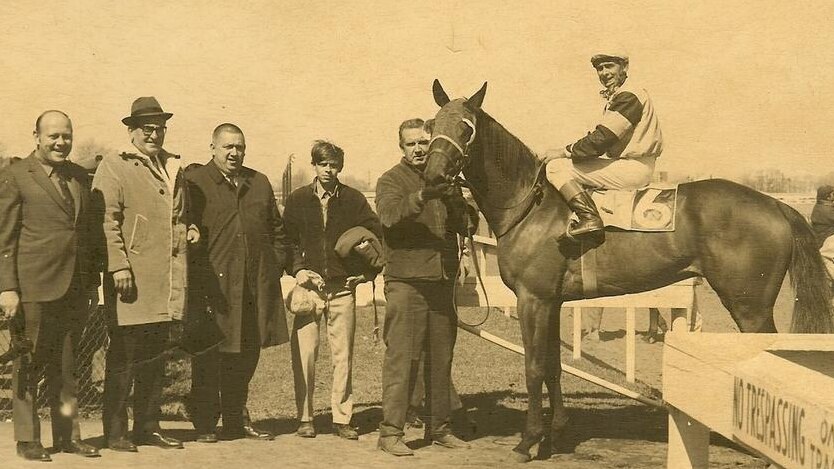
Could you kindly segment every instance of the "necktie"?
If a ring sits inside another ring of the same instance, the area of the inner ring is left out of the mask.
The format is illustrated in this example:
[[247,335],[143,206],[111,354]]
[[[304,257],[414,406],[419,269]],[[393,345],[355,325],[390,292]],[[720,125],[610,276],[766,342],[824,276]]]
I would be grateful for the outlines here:
[[75,203],[67,182],[67,177],[63,168],[56,167],[54,170],[58,183],[61,193],[65,201],[65,203],[70,212],[74,217],[75,213]]

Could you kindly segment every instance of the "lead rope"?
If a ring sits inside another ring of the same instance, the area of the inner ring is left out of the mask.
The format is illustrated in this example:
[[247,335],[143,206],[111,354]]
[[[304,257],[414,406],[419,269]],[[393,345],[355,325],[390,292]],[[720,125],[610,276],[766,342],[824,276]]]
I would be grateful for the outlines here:
[[372,335],[373,333],[373,344],[376,345],[379,340],[379,333],[380,329],[379,327],[378,310],[376,298],[376,286],[375,281],[371,281],[372,291],[372,301],[374,312],[374,325]]
[[487,309],[483,319],[476,323],[470,324],[460,319],[458,312],[456,301],[457,279],[460,275],[462,268],[462,262],[458,262],[458,268],[453,289],[453,308],[460,323],[470,327],[478,327],[484,324],[489,318],[491,311],[491,307],[488,296],[482,277],[479,262],[476,255],[473,235],[467,229],[467,238],[469,242],[470,256],[471,257],[477,280],[483,292]]

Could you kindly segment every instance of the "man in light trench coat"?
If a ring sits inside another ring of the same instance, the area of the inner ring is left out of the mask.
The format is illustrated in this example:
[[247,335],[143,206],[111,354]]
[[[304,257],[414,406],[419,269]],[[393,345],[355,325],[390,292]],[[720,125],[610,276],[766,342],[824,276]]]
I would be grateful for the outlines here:
[[[116,451],[137,452],[137,445],[152,445],[164,448],[183,448],[182,443],[161,433],[159,418],[165,364],[164,351],[168,347],[172,321],[182,319],[186,295],[186,243],[199,240],[197,229],[188,229],[184,220],[186,201],[185,186],[180,157],[163,149],[167,121],[173,114],[165,112],[154,97],[140,97],[133,102],[130,115],[121,120],[127,127],[131,146],[116,156],[104,157],[93,180],[93,188],[103,207],[103,224],[107,255],[104,281],[110,343],[106,359],[103,419],[105,440],[109,448]],[[133,440],[127,438],[127,406],[133,387]]]

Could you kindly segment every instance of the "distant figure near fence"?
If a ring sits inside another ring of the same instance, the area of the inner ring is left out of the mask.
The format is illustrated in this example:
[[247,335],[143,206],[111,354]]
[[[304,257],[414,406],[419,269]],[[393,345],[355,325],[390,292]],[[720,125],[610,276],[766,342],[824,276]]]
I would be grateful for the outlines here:
[[834,281],[834,186],[828,185],[818,187],[816,203],[812,211],[811,218],[811,224],[815,231],[820,247],[820,253],[825,261],[825,265],[830,279]]

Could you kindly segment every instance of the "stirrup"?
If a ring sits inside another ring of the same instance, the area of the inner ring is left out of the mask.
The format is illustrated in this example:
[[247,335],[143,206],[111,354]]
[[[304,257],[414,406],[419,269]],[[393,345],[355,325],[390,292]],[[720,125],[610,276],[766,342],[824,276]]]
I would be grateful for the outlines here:
[[579,243],[583,240],[591,239],[600,235],[604,233],[604,226],[597,229],[585,232],[578,234],[571,233],[572,224],[569,225],[564,233],[557,238],[557,241],[561,242],[564,241],[570,241],[575,243]]

